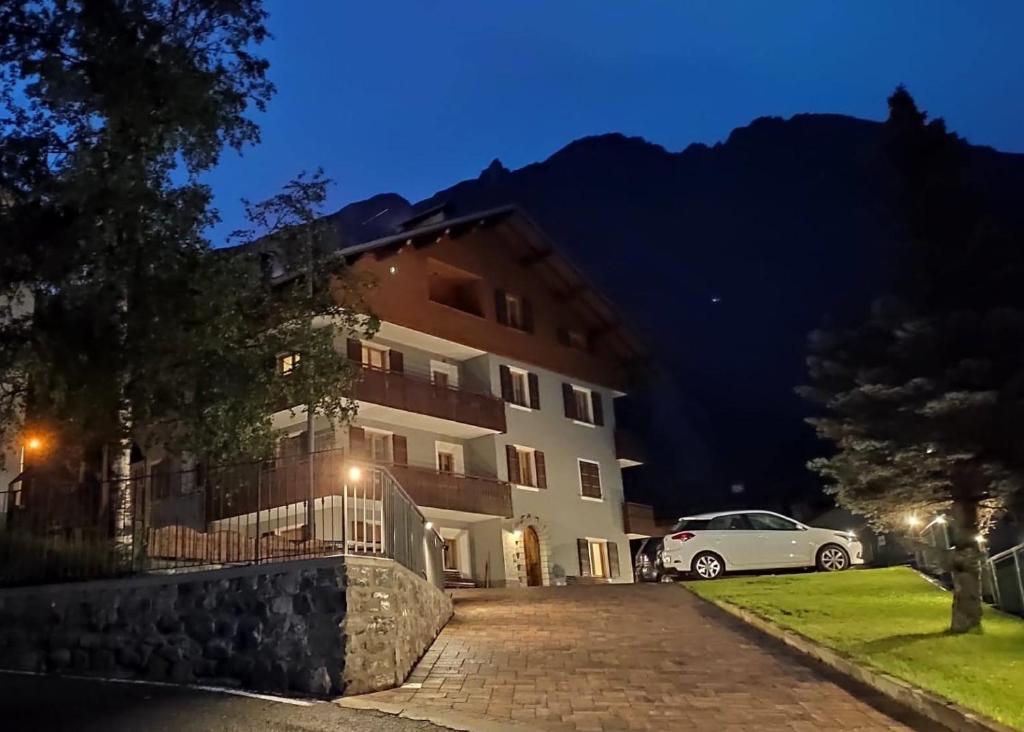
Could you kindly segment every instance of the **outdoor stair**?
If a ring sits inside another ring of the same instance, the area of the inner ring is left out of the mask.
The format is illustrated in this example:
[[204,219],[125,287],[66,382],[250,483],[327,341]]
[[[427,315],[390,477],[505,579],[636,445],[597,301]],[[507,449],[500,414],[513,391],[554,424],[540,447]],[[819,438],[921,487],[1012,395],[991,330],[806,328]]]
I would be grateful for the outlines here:
[[462,577],[457,570],[445,570],[445,588],[451,589],[466,588],[474,588],[478,586],[473,580]]

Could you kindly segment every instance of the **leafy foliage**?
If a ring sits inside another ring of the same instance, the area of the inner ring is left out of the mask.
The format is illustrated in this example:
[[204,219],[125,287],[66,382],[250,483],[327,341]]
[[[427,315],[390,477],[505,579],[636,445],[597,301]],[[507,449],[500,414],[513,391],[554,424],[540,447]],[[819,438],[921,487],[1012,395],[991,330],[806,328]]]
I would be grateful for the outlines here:
[[[268,36],[261,0],[50,0],[2,4],[0,17],[0,242],[0,439],[7,440],[27,421],[50,434],[71,461],[71,446],[93,447],[133,439],[160,439],[175,447],[211,456],[260,451],[268,440],[267,406],[300,396],[341,417],[347,370],[320,372],[339,364],[326,356],[329,333],[308,327],[312,317],[338,318],[337,306],[322,287],[314,296],[269,282],[247,254],[228,255],[212,248],[203,233],[217,217],[200,175],[216,163],[225,147],[238,150],[259,140],[258,129],[247,112],[264,108],[274,90],[266,75],[268,63],[254,51]],[[304,375],[286,382],[273,376],[273,356],[285,347],[306,353]],[[322,257],[306,266],[312,280],[326,284],[331,263]],[[309,190],[322,204],[324,180],[318,175]],[[349,286],[341,274],[333,287],[344,295]]]

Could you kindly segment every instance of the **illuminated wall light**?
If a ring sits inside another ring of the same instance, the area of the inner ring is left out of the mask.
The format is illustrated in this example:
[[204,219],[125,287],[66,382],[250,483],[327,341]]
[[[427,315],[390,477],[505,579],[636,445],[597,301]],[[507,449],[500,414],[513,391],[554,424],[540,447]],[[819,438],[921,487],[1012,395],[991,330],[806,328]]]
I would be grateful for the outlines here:
[[41,438],[34,436],[27,438],[25,443],[25,447],[27,450],[34,451],[41,449],[43,445],[43,442]]
[[935,523],[940,524],[945,524],[947,520],[945,516],[941,515],[940,515],[935,518]]
[[921,519],[915,515],[912,514],[907,516],[906,521],[907,525],[911,527],[916,527],[921,525]]
[[424,525],[425,530],[429,530],[433,529],[433,524],[431,521],[427,521]]
[[351,466],[348,471],[348,477],[350,481],[357,481],[361,479],[362,475],[361,469],[357,466]]

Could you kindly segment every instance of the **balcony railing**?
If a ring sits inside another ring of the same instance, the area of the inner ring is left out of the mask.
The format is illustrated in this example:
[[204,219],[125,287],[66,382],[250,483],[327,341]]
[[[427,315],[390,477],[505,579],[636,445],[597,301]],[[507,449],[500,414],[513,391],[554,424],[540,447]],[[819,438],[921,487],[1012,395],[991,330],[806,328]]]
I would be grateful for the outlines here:
[[642,444],[635,434],[627,430],[620,428],[616,428],[615,435],[616,457],[620,460],[625,460],[635,463],[642,463],[646,462],[646,455]]
[[496,432],[506,432],[505,408],[502,401],[491,394],[433,383],[427,378],[401,372],[364,367],[361,380],[356,385],[355,396],[359,400],[464,424],[472,425]]
[[512,517],[511,487],[508,483],[489,477],[445,473],[429,468],[415,466],[389,465],[389,469],[414,501],[420,506],[505,517]]
[[623,503],[623,515],[624,533],[645,536],[664,536],[667,532],[667,527],[661,525],[655,520],[653,506],[628,501]]

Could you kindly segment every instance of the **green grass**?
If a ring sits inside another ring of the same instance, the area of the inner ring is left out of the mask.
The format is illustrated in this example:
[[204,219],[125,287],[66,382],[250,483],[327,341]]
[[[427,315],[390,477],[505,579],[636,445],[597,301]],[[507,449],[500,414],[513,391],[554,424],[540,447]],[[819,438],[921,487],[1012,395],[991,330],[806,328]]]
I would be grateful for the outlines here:
[[835,573],[730,578],[711,582],[691,582],[687,586],[705,598],[732,603],[838,651],[852,659],[936,693],[1005,724],[1024,729],[1024,621],[986,608],[981,634],[949,635],[951,596],[905,567]]

